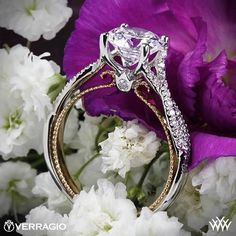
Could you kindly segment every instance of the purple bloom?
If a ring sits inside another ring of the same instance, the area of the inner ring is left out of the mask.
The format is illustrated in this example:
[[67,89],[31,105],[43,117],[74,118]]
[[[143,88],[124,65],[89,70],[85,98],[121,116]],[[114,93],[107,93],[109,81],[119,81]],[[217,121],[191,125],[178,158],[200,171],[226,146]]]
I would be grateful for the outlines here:
[[[99,56],[99,35],[116,27],[123,23],[127,23],[131,26],[147,29],[159,35],[166,35],[170,37],[170,47],[167,60],[167,77],[171,92],[178,105],[185,116],[191,130],[192,144],[192,162],[191,167],[198,165],[203,159],[214,159],[220,156],[227,156],[236,155],[236,138],[232,136],[236,131],[236,64],[234,52],[236,51],[236,18],[235,13],[236,5],[234,1],[211,0],[206,1],[188,0],[183,1],[171,0],[148,0],[144,1],[126,0],[87,0],[81,10],[80,17],[76,23],[76,30],[72,33],[65,50],[64,67],[69,79],[85,66],[96,60]],[[161,136],[160,126],[153,114],[137,99],[133,93],[125,94],[114,88],[98,92],[94,92],[89,96],[85,97],[85,107],[91,115],[106,114],[116,114],[125,119],[137,119],[149,128],[155,130]],[[84,86],[91,86],[102,82],[98,75]],[[160,102],[159,98],[154,95],[154,99],[159,107]]]

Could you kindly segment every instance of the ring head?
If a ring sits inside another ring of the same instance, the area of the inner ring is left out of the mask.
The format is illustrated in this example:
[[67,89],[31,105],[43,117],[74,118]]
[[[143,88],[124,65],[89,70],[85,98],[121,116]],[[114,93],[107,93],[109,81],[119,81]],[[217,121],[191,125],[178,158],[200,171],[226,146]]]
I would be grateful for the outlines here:
[[[114,68],[117,73],[119,78],[116,79],[117,82],[122,82],[123,86],[116,86],[122,91],[128,92],[131,88],[130,83],[132,84],[133,80],[133,75],[138,71],[141,66],[150,64],[154,61],[159,58],[163,60],[163,55],[167,55],[166,54],[167,47],[166,48],[168,38],[165,36],[159,37],[155,34],[150,31],[145,30],[140,28],[131,28],[126,24],[122,24],[120,27],[113,29],[106,34],[105,54],[106,59]],[[144,51],[143,48],[149,46],[148,55],[143,55]],[[126,79],[123,74],[124,70],[126,74]],[[128,80],[132,82],[128,83]]]

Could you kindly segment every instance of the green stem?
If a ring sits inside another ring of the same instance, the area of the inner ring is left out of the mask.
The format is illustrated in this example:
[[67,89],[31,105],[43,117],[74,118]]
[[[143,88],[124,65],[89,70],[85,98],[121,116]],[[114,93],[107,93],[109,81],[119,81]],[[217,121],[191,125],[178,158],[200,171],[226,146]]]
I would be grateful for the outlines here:
[[5,48],[8,53],[10,52],[10,48],[8,44],[4,43],[6,44],[3,44],[3,48]]
[[95,140],[95,145],[98,152],[99,150],[99,140],[101,136],[102,135],[103,135],[106,130],[105,128],[104,130],[104,128],[100,126],[96,137]]
[[31,47],[31,41],[27,40],[26,46],[29,50]]
[[128,182],[130,178],[130,171],[126,173],[125,180],[125,184],[127,187],[128,183]]
[[11,193],[12,197],[11,195],[12,199],[12,203],[13,215],[16,222],[19,223],[19,221],[17,211],[16,201],[14,193]]
[[231,206],[230,207],[227,215],[225,216],[229,219],[232,220],[232,219],[236,213],[236,199],[231,202]]
[[42,158],[41,158],[37,160],[32,163],[31,166],[33,168],[38,168],[36,167],[40,166],[45,163],[45,160]]
[[137,187],[141,188],[145,180],[145,178],[146,178],[149,171],[152,166],[158,159],[161,155],[162,154],[159,150],[156,154],[156,156],[152,159],[150,163],[146,165],[143,173],[137,185]]
[[96,158],[99,154],[97,153],[93,156],[85,163],[84,164],[76,173],[74,176],[74,177],[78,179],[80,176],[83,170]]

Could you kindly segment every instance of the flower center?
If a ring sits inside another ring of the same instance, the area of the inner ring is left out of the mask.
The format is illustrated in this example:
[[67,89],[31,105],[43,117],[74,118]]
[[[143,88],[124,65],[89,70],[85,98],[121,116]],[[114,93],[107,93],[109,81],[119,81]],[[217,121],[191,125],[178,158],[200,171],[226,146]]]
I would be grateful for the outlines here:
[[26,13],[28,16],[32,16],[32,11],[35,11],[36,9],[36,0],[33,0],[32,4],[25,8]]
[[5,120],[6,120],[4,125],[3,128],[8,130],[9,129],[15,129],[19,127],[22,123],[21,117],[21,113],[17,110],[16,111],[8,116]]
[[103,212],[97,216],[96,223],[97,227],[103,231],[106,231],[107,232],[111,230],[112,228],[112,221],[114,220],[111,215],[105,212]]

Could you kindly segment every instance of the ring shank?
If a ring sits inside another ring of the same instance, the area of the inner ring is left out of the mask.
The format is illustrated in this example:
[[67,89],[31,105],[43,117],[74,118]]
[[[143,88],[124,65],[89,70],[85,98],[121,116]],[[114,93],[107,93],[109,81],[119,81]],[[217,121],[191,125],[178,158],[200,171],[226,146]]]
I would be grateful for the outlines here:
[[[63,138],[65,123],[68,115],[75,103],[85,95],[91,92],[99,89],[103,89],[115,86],[113,82],[109,84],[105,84],[89,88],[83,91],[78,91],[78,83],[83,83],[101,69],[101,64],[97,63],[95,68],[91,67],[81,72],[59,97],[54,111],[49,118],[48,123],[45,129],[45,134],[47,135],[45,145],[45,154],[47,163],[50,171],[55,181],[61,190],[71,199],[81,191],[80,186],[76,185],[69,173],[64,161],[63,144]],[[178,193],[183,182],[184,174],[182,170],[182,160],[178,155],[169,129],[164,115],[162,115],[156,107],[148,102],[139,92],[136,87],[135,91],[137,98],[141,99],[154,113],[160,122],[166,135],[170,153],[170,166],[167,181],[161,193],[158,197],[149,207],[152,211],[162,210],[168,207]]]

